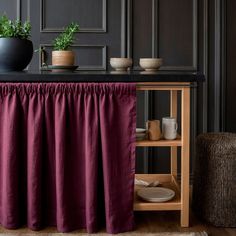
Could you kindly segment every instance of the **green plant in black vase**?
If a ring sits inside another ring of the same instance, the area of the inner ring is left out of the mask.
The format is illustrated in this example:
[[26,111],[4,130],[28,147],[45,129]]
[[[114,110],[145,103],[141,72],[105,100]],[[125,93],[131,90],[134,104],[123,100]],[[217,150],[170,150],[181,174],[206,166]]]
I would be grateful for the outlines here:
[[0,16],[0,71],[20,71],[27,67],[32,58],[33,52],[33,46],[31,41],[29,40],[31,31],[31,25],[29,21],[23,23],[19,20],[11,20],[5,15]]
[[19,20],[12,21],[8,19],[9,18],[5,15],[2,15],[0,19],[0,38],[14,38],[25,39],[29,39],[31,30],[31,25],[29,21],[27,21],[23,23]]

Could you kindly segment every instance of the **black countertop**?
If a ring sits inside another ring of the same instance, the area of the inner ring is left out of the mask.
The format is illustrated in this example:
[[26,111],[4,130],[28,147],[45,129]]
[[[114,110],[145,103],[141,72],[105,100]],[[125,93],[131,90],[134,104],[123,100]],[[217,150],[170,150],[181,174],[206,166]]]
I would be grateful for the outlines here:
[[156,72],[135,71],[129,72],[103,71],[87,71],[65,72],[38,71],[40,72],[10,72],[0,73],[0,82],[205,82],[205,77],[203,74],[186,72],[166,72],[162,71]]

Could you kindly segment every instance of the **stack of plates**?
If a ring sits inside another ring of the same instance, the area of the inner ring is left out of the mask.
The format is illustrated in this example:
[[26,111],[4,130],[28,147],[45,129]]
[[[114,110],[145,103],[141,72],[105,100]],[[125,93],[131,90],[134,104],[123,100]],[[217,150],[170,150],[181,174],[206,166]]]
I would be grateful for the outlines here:
[[149,188],[144,188],[140,189],[137,191],[137,195],[142,199],[149,202],[165,202],[170,200],[174,198],[175,194],[176,193],[172,190],[167,188],[159,187],[151,187]]
[[136,128],[136,140],[140,140],[138,141],[143,140],[146,138],[146,129],[140,128]]

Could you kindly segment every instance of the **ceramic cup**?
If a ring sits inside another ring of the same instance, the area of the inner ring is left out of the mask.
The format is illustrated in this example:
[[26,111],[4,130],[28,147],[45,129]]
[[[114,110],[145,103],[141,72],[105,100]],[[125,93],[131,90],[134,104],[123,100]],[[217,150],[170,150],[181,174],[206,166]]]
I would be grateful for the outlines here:
[[148,131],[149,140],[151,140],[156,141],[161,139],[161,135],[160,122],[159,120],[150,120],[146,122],[146,128]]
[[173,140],[177,138],[177,132],[178,126],[176,120],[176,118],[172,117],[164,117],[162,120],[162,129],[163,137],[168,140]]

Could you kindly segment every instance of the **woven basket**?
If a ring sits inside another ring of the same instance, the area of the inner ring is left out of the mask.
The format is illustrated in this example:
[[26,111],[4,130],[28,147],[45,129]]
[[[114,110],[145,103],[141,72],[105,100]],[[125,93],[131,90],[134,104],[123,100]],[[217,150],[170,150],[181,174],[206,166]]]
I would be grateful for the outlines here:
[[216,226],[227,227],[236,227],[236,134],[228,133],[208,133],[197,136],[197,150],[194,171],[193,196],[192,206],[195,213],[202,219]]

